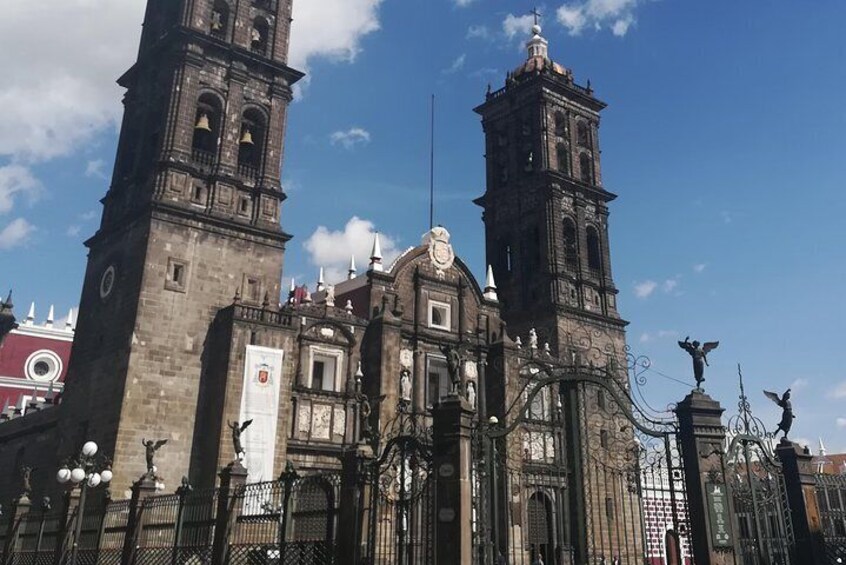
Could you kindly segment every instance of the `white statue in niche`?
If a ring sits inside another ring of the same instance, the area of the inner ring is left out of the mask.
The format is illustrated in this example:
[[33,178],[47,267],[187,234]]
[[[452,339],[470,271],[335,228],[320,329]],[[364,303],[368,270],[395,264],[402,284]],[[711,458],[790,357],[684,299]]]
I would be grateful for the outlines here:
[[411,378],[409,370],[404,370],[401,372],[400,383],[400,399],[405,402],[411,402],[412,386]]
[[467,401],[475,410],[476,406],[476,386],[474,381],[468,381],[467,386]]

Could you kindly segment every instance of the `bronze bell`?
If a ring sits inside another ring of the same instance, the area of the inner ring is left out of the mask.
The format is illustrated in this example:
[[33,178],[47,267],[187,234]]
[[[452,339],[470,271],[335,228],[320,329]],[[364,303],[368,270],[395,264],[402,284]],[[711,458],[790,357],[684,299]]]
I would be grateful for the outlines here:
[[210,126],[210,120],[208,115],[205,112],[201,113],[195,126],[195,130],[200,130],[208,132],[211,132],[212,130]]
[[240,145],[254,145],[254,142],[250,128],[245,128],[240,141]]

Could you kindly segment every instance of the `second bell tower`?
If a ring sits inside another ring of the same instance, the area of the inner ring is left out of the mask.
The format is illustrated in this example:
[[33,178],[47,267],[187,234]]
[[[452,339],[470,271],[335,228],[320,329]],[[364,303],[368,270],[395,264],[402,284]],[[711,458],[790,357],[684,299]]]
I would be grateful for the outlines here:
[[488,262],[493,266],[504,316],[512,336],[525,335],[532,328],[562,354],[576,343],[590,341],[591,361],[604,366],[606,354],[623,352],[625,323],[617,312],[617,291],[612,279],[608,230],[609,203],[616,197],[603,187],[598,133],[601,112],[606,105],[595,97],[591,87],[576,85],[571,71],[549,58],[548,43],[536,22],[528,44],[528,59],[507,76],[505,88],[488,92],[485,102],[475,110],[482,116],[486,140],[487,185],[485,194],[475,202],[483,208]]

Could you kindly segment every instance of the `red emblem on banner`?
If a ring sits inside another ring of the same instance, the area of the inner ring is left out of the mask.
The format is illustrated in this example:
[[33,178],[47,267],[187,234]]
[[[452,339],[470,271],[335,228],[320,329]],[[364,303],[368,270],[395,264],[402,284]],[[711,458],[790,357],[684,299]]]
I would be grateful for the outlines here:
[[258,373],[258,382],[261,384],[267,384],[269,380],[269,371],[265,369],[260,369]]

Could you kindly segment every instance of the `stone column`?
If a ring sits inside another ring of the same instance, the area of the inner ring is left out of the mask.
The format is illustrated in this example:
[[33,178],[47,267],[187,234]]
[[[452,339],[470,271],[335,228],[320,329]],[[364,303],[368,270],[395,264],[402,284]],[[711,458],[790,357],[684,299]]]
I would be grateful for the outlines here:
[[789,506],[790,506],[796,549],[797,562],[801,564],[826,563],[825,544],[816,492],[814,469],[812,462],[813,457],[809,450],[803,448],[785,438],[781,440],[776,449],[777,456],[781,462]]
[[472,459],[471,428],[473,410],[462,397],[450,396],[437,405],[433,411],[434,470],[437,482],[436,493],[436,562],[440,565],[460,565],[472,562],[472,499],[471,466]]
[[738,563],[736,544],[737,538],[733,517],[733,501],[726,478],[724,447],[725,433],[721,418],[724,411],[720,404],[696,388],[676,408],[679,425],[678,440],[680,444],[684,468],[690,523],[690,541],[694,562],[698,565],[733,565]]
[[124,542],[122,563],[133,563],[135,558],[135,553],[138,548],[138,542],[142,519],[141,513],[145,500],[155,495],[157,491],[156,486],[156,482],[154,478],[145,475],[131,486],[131,497],[127,525]]
[[373,510],[370,506],[369,468],[374,459],[372,449],[366,445],[359,445],[354,449],[346,452],[343,457],[342,466],[342,481],[340,497],[337,540],[337,551],[336,562],[360,563],[363,557],[362,548],[366,545],[368,528]]
[[247,481],[247,469],[238,461],[233,461],[219,473],[220,481],[212,556],[212,565],[223,565],[228,562],[228,550],[231,531],[240,511],[237,505],[237,498]]
[[19,528],[23,516],[29,513],[31,509],[31,502],[27,495],[24,494],[15,499],[13,502],[6,534],[6,541],[0,561],[0,564],[11,563],[13,554],[19,549]]

